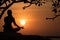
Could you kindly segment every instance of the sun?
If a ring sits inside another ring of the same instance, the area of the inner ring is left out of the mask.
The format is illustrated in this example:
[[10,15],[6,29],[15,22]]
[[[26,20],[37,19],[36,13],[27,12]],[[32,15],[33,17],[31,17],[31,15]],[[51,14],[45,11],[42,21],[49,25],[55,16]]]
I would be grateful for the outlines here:
[[23,25],[24,26],[26,22],[25,20],[20,20],[21,25]]

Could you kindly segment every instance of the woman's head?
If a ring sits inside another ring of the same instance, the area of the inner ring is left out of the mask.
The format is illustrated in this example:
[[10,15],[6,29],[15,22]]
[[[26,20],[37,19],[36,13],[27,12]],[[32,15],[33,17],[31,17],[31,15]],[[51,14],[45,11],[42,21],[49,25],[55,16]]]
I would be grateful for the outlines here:
[[8,15],[12,15],[12,11],[10,10],[8,10],[7,13]]

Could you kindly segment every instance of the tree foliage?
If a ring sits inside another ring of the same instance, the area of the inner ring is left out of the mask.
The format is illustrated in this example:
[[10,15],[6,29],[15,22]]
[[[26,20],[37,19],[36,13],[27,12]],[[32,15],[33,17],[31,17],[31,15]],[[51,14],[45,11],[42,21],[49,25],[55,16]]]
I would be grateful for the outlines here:
[[[15,3],[21,3],[19,2],[29,3],[29,5],[28,6],[24,6],[23,9],[24,10],[29,7],[33,5],[31,4],[35,4],[37,6],[41,6],[47,2],[51,2],[50,1],[52,2],[52,6],[53,10],[51,10],[55,13],[55,17],[49,18],[45,18],[48,19],[52,19],[53,20],[59,16],[60,16],[60,15],[57,15],[58,12],[60,12],[60,10],[56,10],[59,8],[60,8],[60,0],[0,0],[0,20],[1,18],[4,13],[9,7]],[[4,4],[6,4],[6,6],[4,7],[1,6]],[[5,2],[10,2],[8,4]]]

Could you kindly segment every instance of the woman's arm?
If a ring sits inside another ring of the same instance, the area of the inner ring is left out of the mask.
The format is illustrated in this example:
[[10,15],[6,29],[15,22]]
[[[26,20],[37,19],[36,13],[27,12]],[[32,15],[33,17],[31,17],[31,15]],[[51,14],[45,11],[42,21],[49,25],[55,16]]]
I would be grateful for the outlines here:
[[22,28],[23,30],[23,27],[19,27],[16,23],[14,17],[13,20],[14,25],[18,27],[18,28]]

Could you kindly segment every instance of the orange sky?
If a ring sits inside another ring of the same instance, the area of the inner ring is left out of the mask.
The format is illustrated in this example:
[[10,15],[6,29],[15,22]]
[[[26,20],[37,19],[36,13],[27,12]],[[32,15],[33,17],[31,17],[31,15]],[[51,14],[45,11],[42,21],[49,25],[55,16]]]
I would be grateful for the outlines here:
[[[59,32],[60,28],[60,18],[59,17],[54,20],[56,21],[48,20],[44,19],[47,17],[53,17],[54,15],[52,11],[52,8],[50,3],[46,3],[46,4],[40,7],[33,5],[24,10],[22,8],[24,5],[24,3],[15,3],[17,4],[13,4],[9,9],[11,9],[13,13],[14,14],[12,14],[15,19],[16,23],[20,26],[20,22],[18,22],[22,19],[25,19],[26,20],[26,24],[24,25],[24,29],[18,32],[21,32],[22,34],[31,35],[44,35],[42,36],[50,35],[48,36],[53,35],[60,35],[60,30]],[[7,16],[6,12],[5,12],[1,20],[0,21],[0,31],[4,31],[3,30],[2,26],[4,25],[4,17]],[[15,26],[14,25],[14,27],[15,27]]]

